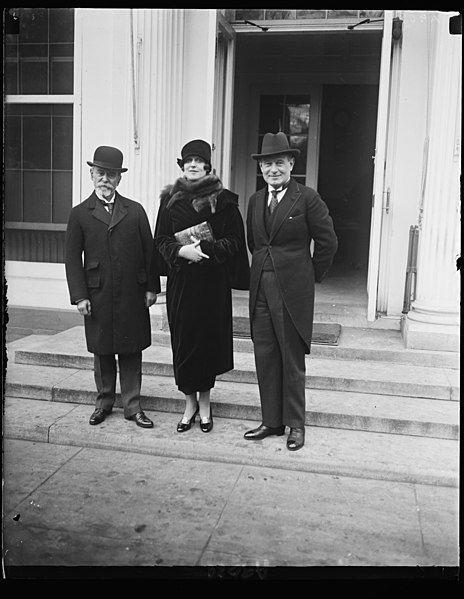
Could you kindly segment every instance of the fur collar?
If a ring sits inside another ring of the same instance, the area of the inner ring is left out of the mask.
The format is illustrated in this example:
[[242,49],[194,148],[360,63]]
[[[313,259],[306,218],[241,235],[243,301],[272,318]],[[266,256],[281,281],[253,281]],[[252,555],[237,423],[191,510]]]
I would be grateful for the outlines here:
[[199,212],[204,208],[209,206],[213,214],[216,210],[217,197],[223,189],[222,183],[216,175],[210,174],[197,181],[190,181],[183,177],[176,180],[174,184],[166,187],[162,192],[162,196],[170,196],[167,206],[168,210],[177,201],[183,199],[191,202],[195,210]]

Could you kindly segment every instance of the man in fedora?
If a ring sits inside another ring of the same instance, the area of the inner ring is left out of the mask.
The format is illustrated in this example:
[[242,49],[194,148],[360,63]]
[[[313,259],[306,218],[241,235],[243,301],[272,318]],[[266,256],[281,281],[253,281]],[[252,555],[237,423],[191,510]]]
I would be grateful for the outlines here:
[[71,210],[66,233],[66,275],[71,302],[84,317],[87,350],[94,354],[94,374],[97,391],[96,408],[89,420],[90,425],[98,425],[111,413],[115,398],[117,369],[116,354],[118,359],[121,395],[125,418],[144,428],[153,428],[153,423],[142,411],[140,403],[142,351],[151,344],[151,333],[149,307],[155,303],[160,289],[159,277],[150,272],[153,237],[146,213],[142,205],[119,194],[116,189],[126,168],[122,167],[123,155],[119,149],[109,146],[100,146],[95,150],[93,162],[88,161],[94,191],[88,198]]
[[[262,412],[262,422],[259,427],[245,433],[245,440],[260,440],[272,435],[283,436],[287,425],[290,429],[286,447],[291,451],[300,450],[305,444],[305,355],[310,353],[313,322],[315,283],[322,281],[332,263],[337,247],[337,240],[327,206],[316,191],[297,182],[290,176],[300,150],[290,148],[286,134],[265,133],[260,154],[252,154],[252,158],[258,161],[266,186],[252,195],[249,201],[247,216],[247,240],[249,249],[252,254],[249,302],[250,321]],[[313,255],[310,248],[313,240],[314,244]]]

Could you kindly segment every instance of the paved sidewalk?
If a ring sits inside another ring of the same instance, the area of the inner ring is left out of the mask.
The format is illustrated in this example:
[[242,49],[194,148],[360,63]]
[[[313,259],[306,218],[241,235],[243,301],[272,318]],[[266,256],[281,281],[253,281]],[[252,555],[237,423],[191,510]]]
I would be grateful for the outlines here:
[[[422,577],[431,566],[431,576],[455,576],[458,563],[458,491],[452,470],[442,470],[442,480],[425,475],[426,458],[432,459],[434,440],[444,449],[449,440],[398,439],[400,452],[418,448],[417,456],[396,456],[396,462],[388,464],[391,455],[373,467],[385,435],[307,427],[308,446],[294,454],[285,450],[285,436],[251,444],[238,433],[249,428],[249,422],[215,419],[214,431],[206,436],[197,427],[182,435],[175,434],[176,414],[153,412],[156,428],[143,430],[124,420],[119,409],[99,427],[88,426],[89,406],[7,398],[4,429],[4,561],[6,577],[28,577],[34,565],[32,577],[63,577],[61,567],[90,567],[79,577],[94,576],[93,566],[104,577],[187,577],[272,579],[283,570],[282,576],[336,578],[355,567],[408,568]],[[416,470],[404,468],[406,462],[418,460],[422,441],[431,449]]]

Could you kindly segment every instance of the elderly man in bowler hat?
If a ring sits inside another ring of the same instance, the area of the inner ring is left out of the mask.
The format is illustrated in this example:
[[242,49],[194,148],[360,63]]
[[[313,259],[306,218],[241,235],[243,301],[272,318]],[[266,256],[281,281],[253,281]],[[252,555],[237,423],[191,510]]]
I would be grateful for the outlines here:
[[[252,158],[258,161],[266,186],[252,195],[249,201],[247,216],[247,240],[249,249],[252,254],[249,302],[250,321],[262,412],[262,422],[259,427],[244,433],[245,440],[260,440],[272,435],[283,436],[287,425],[290,429],[286,444],[289,451],[301,450],[305,442],[305,355],[310,353],[313,322],[315,282],[321,282],[330,267],[337,249],[337,240],[327,206],[315,190],[297,183],[290,175],[300,151],[290,147],[285,133],[265,133],[260,154],[252,154]],[[312,256],[310,246],[314,240],[314,251]]]
[[98,425],[111,413],[115,399],[117,370],[116,355],[118,359],[121,395],[125,418],[133,421],[142,428],[153,428],[153,423],[141,410],[140,397],[142,373],[142,351],[151,344],[151,333],[149,309],[156,301],[160,288],[159,277],[150,270],[153,238],[146,212],[141,204],[119,194],[116,189],[126,168],[122,167],[123,155],[119,149],[109,146],[100,146],[95,151],[93,161],[88,161],[94,191],[87,199],[72,209],[67,226],[65,267],[71,302],[84,317],[87,350],[94,354],[94,373],[97,392],[96,407],[88,423]]

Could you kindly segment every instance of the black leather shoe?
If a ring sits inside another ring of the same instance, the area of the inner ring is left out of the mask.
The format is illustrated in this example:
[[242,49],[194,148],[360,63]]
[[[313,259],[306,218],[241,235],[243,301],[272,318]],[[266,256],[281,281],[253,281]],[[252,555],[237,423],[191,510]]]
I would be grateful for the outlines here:
[[282,436],[285,432],[285,425],[278,427],[268,427],[263,424],[261,424],[258,428],[248,431],[244,434],[244,438],[248,440],[260,440],[273,435],[278,436]]
[[143,428],[152,428],[154,425],[152,421],[146,417],[146,416],[143,411],[141,411],[132,416],[127,418],[129,420],[134,420],[138,427],[139,426]]
[[100,408],[96,408],[89,420],[89,424],[92,425],[97,425],[103,422],[107,416],[111,413],[111,410],[107,410]]
[[291,428],[287,441],[287,448],[291,451],[295,451],[300,449],[304,446],[305,440],[305,428],[304,427],[300,428]]
[[207,433],[211,431],[213,427],[213,419],[212,414],[210,408],[210,416],[205,419],[200,418],[200,427],[202,431],[203,432]]
[[177,425],[177,432],[181,433],[189,430],[194,422],[195,422],[196,416],[198,413],[199,409],[198,407],[193,415],[187,422],[183,422],[183,419],[180,420]]

